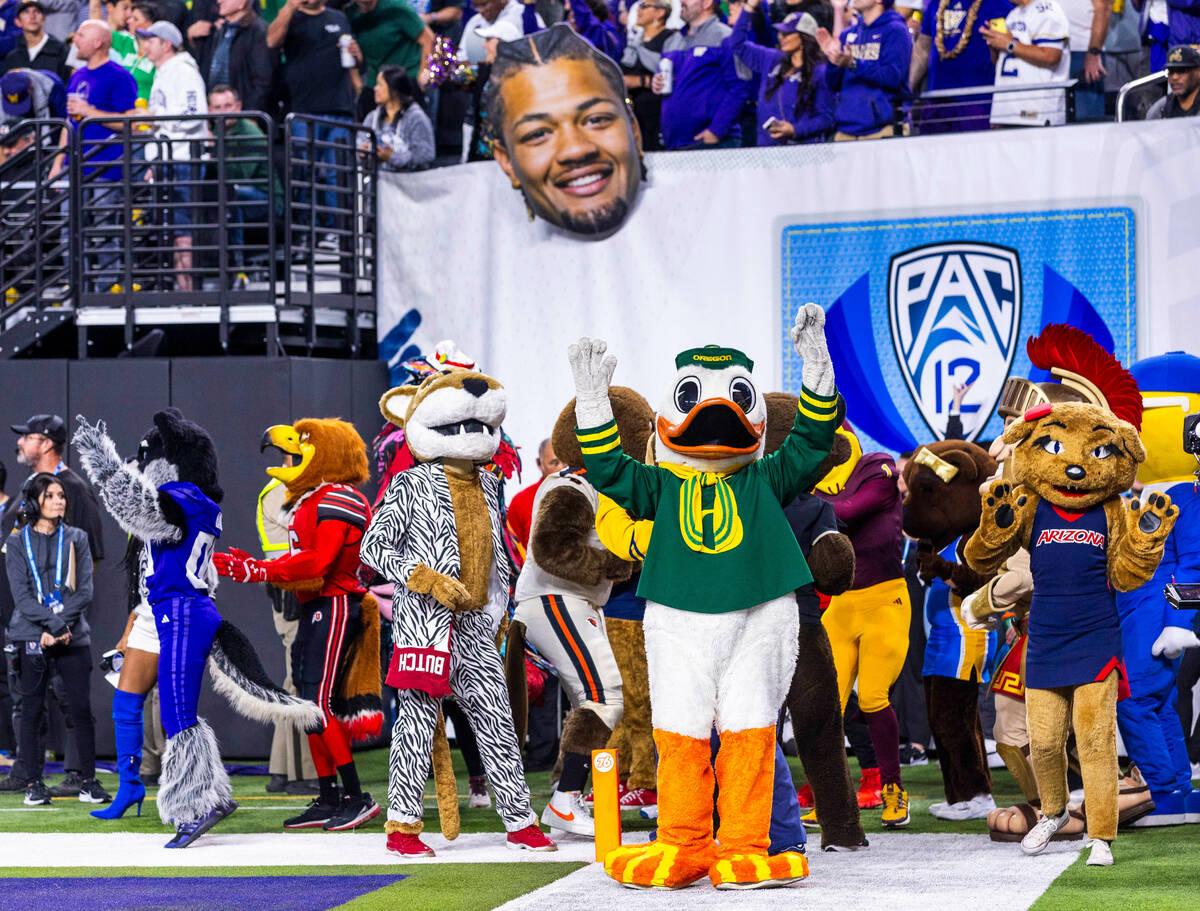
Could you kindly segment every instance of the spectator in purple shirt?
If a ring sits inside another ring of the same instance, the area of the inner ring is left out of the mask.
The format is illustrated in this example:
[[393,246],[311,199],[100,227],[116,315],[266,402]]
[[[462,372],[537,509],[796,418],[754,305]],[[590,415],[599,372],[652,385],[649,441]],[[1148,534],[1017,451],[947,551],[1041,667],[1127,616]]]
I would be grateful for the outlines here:
[[[663,146],[668,149],[735,147],[741,146],[741,133],[738,120],[751,94],[751,71],[735,59],[728,41],[732,30],[717,17],[715,0],[681,0],[681,16],[688,25],[684,30],[673,35],[665,42],[662,57],[671,61],[673,72],[673,90],[665,96],[662,109]],[[652,78],[652,89],[657,94],[663,94],[663,77],[661,71]]]
[[757,104],[758,145],[762,146],[823,141],[834,126],[835,97],[828,87],[825,77],[826,66],[816,40],[817,22],[809,13],[793,12],[773,27],[779,34],[779,49],[770,48],[751,42],[748,38],[752,13],[762,0],[748,0],[734,18],[734,28],[730,41],[736,58],[751,70],[762,76]]
[[566,0],[567,21],[578,34],[603,53],[615,60],[620,60],[624,47],[624,32],[616,26],[615,20],[604,0]]

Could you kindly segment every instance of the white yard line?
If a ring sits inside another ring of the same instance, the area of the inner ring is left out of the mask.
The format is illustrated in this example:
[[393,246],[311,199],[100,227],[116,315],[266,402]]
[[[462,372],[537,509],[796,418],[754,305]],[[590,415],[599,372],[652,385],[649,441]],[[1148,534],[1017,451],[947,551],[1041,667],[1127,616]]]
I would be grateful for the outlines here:
[[675,892],[625,889],[606,876],[598,864],[591,865],[501,906],[504,911],[587,911],[611,903],[626,911],[671,911],[701,909],[801,908],[805,911],[873,911],[963,911],[994,908],[1015,911],[1027,909],[1076,858],[1080,843],[1051,845],[1044,854],[1027,859],[1015,845],[995,844],[982,835],[925,834],[871,835],[868,850],[852,853],[814,853],[810,860],[811,873],[806,882],[783,890],[716,891],[705,878],[699,884]]
[[389,866],[400,864],[550,862],[593,861],[594,843],[571,837],[557,838],[559,850],[550,854],[507,849],[504,833],[465,833],[451,843],[433,832],[422,837],[437,853],[435,857],[406,861],[386,850],[386,838],[377,823],[365,831],[342,833],[307,832],[243,834],[222,833],[219,826],[186,850],[165,850],[163,846],[173,833],[165,826],[160,834],[116,832],[92,833],[0,833],[0,867],[191,867],[372,865]]

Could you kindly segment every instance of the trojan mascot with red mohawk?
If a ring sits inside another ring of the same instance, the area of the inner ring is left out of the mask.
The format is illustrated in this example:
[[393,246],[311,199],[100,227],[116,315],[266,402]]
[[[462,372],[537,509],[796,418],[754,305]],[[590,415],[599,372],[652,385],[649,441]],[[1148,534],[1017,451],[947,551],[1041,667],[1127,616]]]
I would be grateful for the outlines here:
[[273,560],[257,560],[239,549],[213,556],[218,573],[241,582],[265,582],[295,592],[301,607],[299,630],[292,648],[293,677],[302,695],[317,703],[325,715],[321,726],[306,732],[320,784],[320,794],[304,812],[284,822],[285,828],[323,828],[334,832],[356,828],[380,813],[379,807],[361,787],[349,745],[379,735],[382,725],[379,666],[380,622],[377,605],[361,583],[359,546],[371,515],[368,501],[354,486],[368,479],[365,443],[352,424],[336,419],[303,419],[292,425],[275,425],[265,432],[261,448],[275,447],[287,457],[287,464],[267,471],[288,488],[284,508],[289,517],[289,554]]
[[1139,434],[1143,405],[1135,378],[1085,332],[1055,324],[1027,344],[1031,361],[1080,393],[1083,401],[1036,403],[1004,431],[1003,441],[1013,446],[1013,479],[996,480],[984,494],[980,526],[965,547],[965,558],[976,572],[992,574],[1020,547],[1028,549],[1033,580],[1026,657],[1026,701],[1032,762],[1044,815],[1020,843],[1025,854],[1038,854],[1067,821],[1066,740],[1074,729],[1084,785],[1088,833],[1093,843],[1087,865],[1112,865],[1111,845],[1118,825],[1117,699],[1128,694],[1120,625],[1114,591],[1132,591],[1153,576],[1179,511],[1165,494],[1124,502],[1121,495],[1131,487],[1145,453]]

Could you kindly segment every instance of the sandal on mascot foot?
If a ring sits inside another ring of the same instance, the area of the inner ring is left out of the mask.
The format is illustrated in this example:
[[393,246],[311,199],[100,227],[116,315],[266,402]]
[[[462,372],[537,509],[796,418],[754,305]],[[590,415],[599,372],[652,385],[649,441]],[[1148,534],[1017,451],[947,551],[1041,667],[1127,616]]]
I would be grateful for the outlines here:
[[708,871],[709,878],[716,889],[733,890],[780,887],[792,885],[804,879],[809,873],[808,861],[804,855],[793,851],[786,851],[776,855],[756,854],[731,854],[717,861]]
[[604,861],[605,873],[623,885],[634,888],[678,889],[692,884],[706,875],[716,860],[716,843],[703,847],[680,847],[656,841],[646,844],[616,848],[606,855]]
[[1136,765],[1131,765],[1128,774],[1120,778],[1118,800],[1118,826],[1129,826],[1151,813],[1157,808],[1151,795],[1149,786]]
[[[998,808],[990,813],[987,818],[990,840],[998,842],[1019,843],[1040,818],[1039,811],[1026,802],[1018,805],[1002,808]],[[1082,810],[1070,809],[1068,822],[1051,836],[1051,841],[1074,841],[1083,839],[1086,828],[1086,818]]]

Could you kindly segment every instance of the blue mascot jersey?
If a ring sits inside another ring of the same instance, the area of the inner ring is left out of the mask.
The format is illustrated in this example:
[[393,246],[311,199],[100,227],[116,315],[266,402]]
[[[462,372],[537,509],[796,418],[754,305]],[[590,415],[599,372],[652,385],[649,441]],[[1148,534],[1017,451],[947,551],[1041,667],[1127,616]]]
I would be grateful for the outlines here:
[[157,489],[168,496],[181,508],[185,518],[184,537],[178,543],[152,542],[149,547],[150,565],[147,570],[148,601],[153,605],[172,598],[208,597],[208,586],[204,580],[212,557],[215,541],[221,535],[221,511],[219,506],[204,494],[196,485],[185,482],[168,482]]
[[1036,508],[1029,548],[1035,590],[1030,608],[1026,662],[1026,686],[1041,689],[1085,684],[1104,678],[1115,667],[1123,674],[1121,632],[1114,594],[1107,579],[1108,520],[1102,504],[1080,513],[1061,510],[1042,499]]
[[[989,682],[998,639],[995,631],[970,629],[966,625],[959,610],[962,599],[954,594],[943,579],[935,579],[928,587],[925,600],[925,615],[927,639],[921,676],[942,676],[968,681]],[[960,538],[942,550],[939,556],[951,562],[959,562],[957,551]]]
[[1151,579],[1133,592],[1117,593],[1117,603],[1122,625],[1122,633],[1131,688],[1136,696],[1172,685],[1182,658],[1153,657],[1150,649],[1166,625],[1192,629],[1197,611],[1173,609],[1166,600],[1163,590],[1168,582],[1200,582],[1200,496],[1191,480],[1164,487],[1152,485],[1148,488],[1165,492],[1179,509],[1179,517],[1165,544],[1163,557]]

